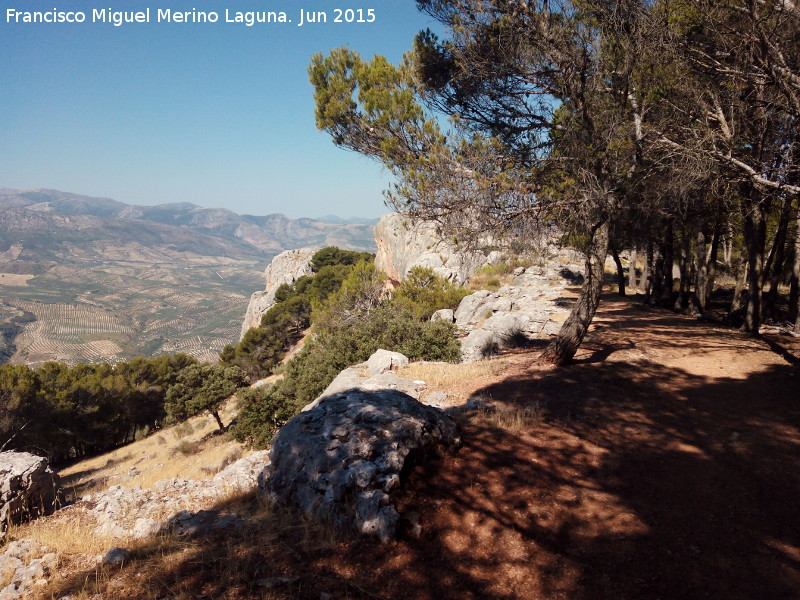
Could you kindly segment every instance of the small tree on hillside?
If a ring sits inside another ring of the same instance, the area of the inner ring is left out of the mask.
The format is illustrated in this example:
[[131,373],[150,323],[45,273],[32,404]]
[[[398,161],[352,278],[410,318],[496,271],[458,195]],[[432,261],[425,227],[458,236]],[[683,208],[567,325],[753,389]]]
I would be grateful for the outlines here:
[[177,379],[177,383],[169,388],[166,397],[165,408],[170,421],[180,421],[207,410],[217,421],[220,431],[225,431],[225,427],[219,415],[219,410],[223,402],[231,396],[239,389],[247,385],[243,372],[237,367],[224,367],[207,365],[192,365],[181,371]]

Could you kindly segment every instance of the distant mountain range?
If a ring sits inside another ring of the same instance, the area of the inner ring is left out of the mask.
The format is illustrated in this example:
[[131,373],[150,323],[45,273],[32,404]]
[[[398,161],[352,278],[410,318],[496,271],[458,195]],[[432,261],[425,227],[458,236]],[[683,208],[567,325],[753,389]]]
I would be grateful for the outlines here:
[[236,341],[250,293],[264,286],[263,270],[273,256],[286,249],[330,245],[359,250],[374,250],[372,231],[375,220],[328,217],[321,219],[292,219],[280,214],[262,216],[240,215],[225,209],[205,209],[189,203],[137,206],[112,200],[41,189],[22,191],[0,188],[0,362],[11,356],[12,362],[37,364],[50,359],[67,362],[126,359],[138,355],[151,356],[166,352],[184,351],[211,361],[225,344]]
[[[16,228],[43,227],[49,216],[75,216],[80,220],[68,222],[57,220],[58,228],[67,226],[69,230],[101,229],[106,228],[115,234],[126,231],[136,234],[136,239],[141,241],[140,234],[153,241],[163,236],[169,240],[172,231],[162,228],[145,230],[153,224],[179,228],[185,231],[209,235],[237,244],[244,244],[243,250],[249,246],[249,253],[275,254],[287,249],[310,245],[335,245],[367,250],[374,248],[372,228],[378,219],[343,219],[330,215],[317,220],[308,218],[292,219],[281,214],[273,214],[264,216],[240,215],[229,210],[203,208],[190,203],[176,203],[153,206],[130,205],[110,199],[84,196],[53,190],[39,189],[22,191],[0,188],[0,216],[12,219]],[[189,240],[184,233],[179,239],[189,244]],[[29,213],[36,213],[39,218],[38,223]],[[87,220],[88,216],[103,220]]]

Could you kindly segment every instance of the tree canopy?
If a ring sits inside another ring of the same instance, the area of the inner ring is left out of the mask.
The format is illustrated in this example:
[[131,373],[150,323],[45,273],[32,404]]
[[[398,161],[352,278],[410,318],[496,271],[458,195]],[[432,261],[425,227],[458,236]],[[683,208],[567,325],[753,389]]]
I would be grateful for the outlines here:
[[[702,311],[710,293],[722,229],[741,228],[748,274],[747,329],[757,336],[762,311],[767,223],[776,200],[785,209],[773,246],[785,249],[768,274],[778,278],[786,272],[789,220],[798,198],[798,153],[799,12],[793,3],[736,1],[721,3],[702,0],[668,3],[636,0],[596,1],[418,0],[417,6],[444,25],[444,38],[422,31],[397,67],[378,55],[368,62],[346,47],[313,57],[309,70],[315,90],[317,126],[330,134],[335,144],[381,160],[395,175],[397,182],[386,192],[393,206],[416,217],[436,220],[455,230],[525,238],[531,225],[555,224],[584,250],[587,258],[585,283],[579,301],[543,358],[560,364],[572,359],[599,302],[606,254],[624,248],[640,247],[648,253],[648,299],[682,307],[691,302]],[[677,296],[673,287],[672,264],[679,259],[682,279]]]

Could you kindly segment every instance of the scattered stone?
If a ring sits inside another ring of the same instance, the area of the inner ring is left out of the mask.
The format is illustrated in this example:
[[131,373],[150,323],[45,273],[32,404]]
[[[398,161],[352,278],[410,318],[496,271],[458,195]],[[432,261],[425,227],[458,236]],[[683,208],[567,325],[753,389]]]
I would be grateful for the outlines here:
[[291,578],[283,577],[278,577],[264,578],[257,581],[257,585],[267,589],[271,589],[283,585],[291,585],[299,582],[300,578],[299,575]]
[[170,519],[167,527],[179,536],[190,537],[206,534],[218,530],[242,527],[245,523],[243,519],[234,513],[224,515],[215,510],[201,510],[196,512],[192,512],[184,510],[179,512]]
[[455,312],[451,309],[440,309],[433,313],[430,320],[433,321],[442,320],[451,323],[455,323]]
[[426,395],[424,399],[424,404],[438,408],[445,411],[448,411],[453,408],[452,404],[448,400],[453,396],[443,391],[433,391]]
[[496,291],[481,290],[463,298],[454,314],[455,324],[466,334],[462,341],[462,362],[470,362],[487,358],[499,350],[524,344],[531,340],[547,338],[558,333],[562,323],[569,313],[565,300],[567,288],[575,285],[581,277],[570,268],[557,264],[551,267],[535,267],[519,268],[514,271],[513,285],[507,285]]
[[0,579],[10,582],[0,590],[0,600],[16,600],[30,595],[36,585],[44,585],[57,564],[58,558],[56,553],[48,552],[48,548],[31,539],[25,538],[9,543],[0,556]]
[[407,535],[415,539],[419,539],[422,534],[422,527],[420,521],[420,517],[418,513],[414,511],[408,511],[403,513],[402,514],[400,520],[400,529]]
[[330,522],[338,528],[354,528],[362,534],[376,536],[384,542],[395,536],[399,516],[389,493],[399,486],[407,461],[413,463],[456,446],[460,443],[456,424],[440,410],[423,404],[406,394],[393,390],[367,391],[352,389],[347,392],[321,398],[313,408],[293,418],[275,436],[270,456],[272,462],[259,476],[259,486],[275,503],[299,507],[305,514]]
[[500,348],[499,340],[494,332],[488,330],[478,329],[471,332],[461,341],[462,353],[462,362],[472,362],[488,358],[497,353]]
[[139,518],[135,521],[132,533],[134,538],[139,539],[146,539],[158,533],[161,528],[161,524],[158,520],[151,518]]
[[[167,479],[157,482],[152,490],[138,487],[127,488],[117,485],[109,487],[105,492],[83,497],[78,503],[64,509],[65,513],[80,511],[97,523],[94,533],[102,537],[145,539],[172,525],[167,515],[176,515],[188,509],[201,510],[209,508],[232,493],[256,490],[258,475],[269,460],[269,451],[261,451],[233,463],[208,480]],[[214,520],[215,525],[228,526],[235,524],[229,520]]]
[[494,401],[490,398],[479,395],[470,397],[466,402],[464,406],[465,410],[480,410],[492,411],[497,410]]
[[[387,389],[400,391],[419,400],[427,385],[424,381],[406,379],[390,372],[384,372],[373,376],[369,376],[368,362],[364,362],[345,369],[335,378],[316,400],[303,407],[301,412],[305,412],[316,407],[322,399],[331,396],[351,390],[378,391]],[[404,358],[403,354],[393,353]]]
[[101,562],[106,565],[111,565],[122,564],[129,560],[130,556],[130,552],[126,549],[118,547],[111,547],[104,555]]
[[367,370],[369,375],[373,376],[381,374],[393,369],[408,365],[409,359],[401,353],[380,349],[373,353],[367,361]]
[[62,503],[63,499],[58,475],[49,468],[47,459],[29,453],[9,451],[11,452],[0,452],[0,536],[4,535],[7,523],[15,523],[51,513]]

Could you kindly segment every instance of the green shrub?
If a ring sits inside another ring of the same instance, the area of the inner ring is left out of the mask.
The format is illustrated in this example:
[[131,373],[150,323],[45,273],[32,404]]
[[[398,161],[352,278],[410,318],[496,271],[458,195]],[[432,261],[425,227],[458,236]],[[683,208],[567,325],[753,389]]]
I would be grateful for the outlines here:
[[263,388],[249,388],[240,393],[239,398],[240,411],[235,424],[231,429],[233,437],[241,441],[249,441],[253,446],[264,447],[269,443],[277,430],[284,424],[296,413],[294,405],[283,395],[273,394],[271,389],[267,389]]
[[315,273],[320,271],[324,266],[339,265],[353,265],[363,261],[369,261],[374,259],[374,255],[366,252],[362,252],[343,250],[337,247],[330,246],[317,251],[313,256],[311,261],[312,269]]
[[177,382],[167,390],[165,405],[168,418],[171,422],[176,422],[206,411],[214,417],[221,431],[226,430],[219,414],[219,410],[223,402],[246,384],[242,371],[237,367],[227,367],[206,364],[188,366],[178,375]]
[[403,282],[395,290],[393,296],[393,303],[400,308],[410,311],[413,316],[420,320],[427,320],[439,309],[447,308],[455,310],[462,299],[469,294],[469,291],[438,275],[431,268],[419,267],[413,267]]
[[201,446],[199,442],[193,442],[186,440],[181,440],[177,446],[176,449],[179,453],[185,456],[188,456],[196,454],[201,450]]

